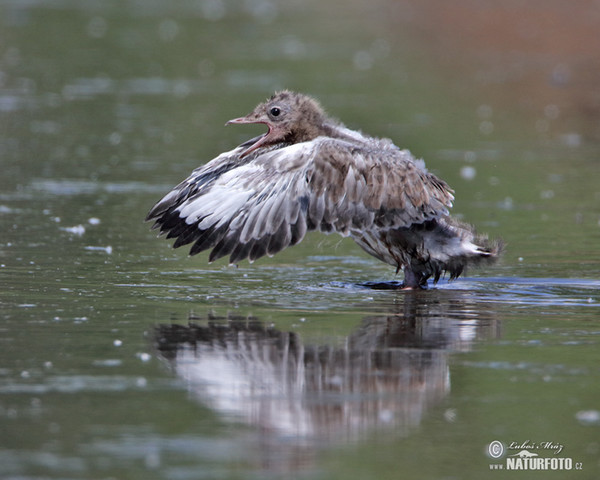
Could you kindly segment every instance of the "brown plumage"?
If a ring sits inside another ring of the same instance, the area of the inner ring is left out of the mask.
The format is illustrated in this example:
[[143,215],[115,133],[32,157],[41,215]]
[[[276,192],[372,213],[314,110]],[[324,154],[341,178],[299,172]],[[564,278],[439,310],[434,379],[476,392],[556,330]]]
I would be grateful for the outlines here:
[[318,103],[309,96],[283,90],[258,106],[247,116],[231,120],[228,124],[262,123],[268,126],[267,133],[253,139],[199,167],[152,208],[147,217],[168,238],[175,238],[174,248],[191,243],[191,255],[210,249],[209,262],[228,255],[230,263],[234,264],[246,258],[252,261],[265,255],[272,255],[302,240],[307,231],[335,232],[350,237],[368,253],[404,272],[404,288],[424,287],[431,276],[436,282],[445,271],[454,279],[470,264],[493,260],[499,255],[500,245],[475,236],[471,227],[450,218],[448,211],[454,198],[452,189],[442,180],[427,171],[423,161],[416,159],[406,150],[401,150],[389,140],[371,137],[349,129],[328,117]]

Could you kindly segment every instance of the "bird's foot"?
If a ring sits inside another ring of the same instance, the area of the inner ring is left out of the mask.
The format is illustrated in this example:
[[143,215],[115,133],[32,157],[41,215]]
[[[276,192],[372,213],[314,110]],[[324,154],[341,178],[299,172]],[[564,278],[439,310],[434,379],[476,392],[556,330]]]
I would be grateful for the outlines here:
[[404,280],[401,285],[399,289],[404,290],[422,290],[427,289],[427,278],[420,274],[415,273],[412,269],[405,266],[403,269],[404,273]]
[[427,290],[427,284],[419,285],[414,285],[393,281],[391,282],[366,282],[359,285],[375,290],[379,290],[412,291]]
[[424,290],[428,289],[426,284],[416,285],[401,283],[397,288],[398,290],[409,291],[417,291]]

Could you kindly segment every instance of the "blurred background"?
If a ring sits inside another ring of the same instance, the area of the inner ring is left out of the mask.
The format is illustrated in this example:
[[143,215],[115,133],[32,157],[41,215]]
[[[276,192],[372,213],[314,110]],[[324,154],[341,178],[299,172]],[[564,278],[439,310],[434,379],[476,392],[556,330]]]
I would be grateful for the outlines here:
[[[503,1],[474,0],[440,1],[189,0],[39,1],[1,0],[0,13],[0,473],[3,478],[397,478],[399,470],[417,478],[482,478],[492,462],[484,453],[489,442],[551,441],[565,444],[561,455],[583,463],[584,471],[563,472],[563,478],[597,478],[599,469],[600,381],[598,334],[600,247],[600,2],[589,0]],[[500,264],[414,295],[364,288],[363,282],[399,280],[388,267],[368,257],[349,240],[316,234],[273,258],[229,268],[224,261],[208,266],[205,254],[192,258],[157,237],[142,220],[152,205],[200,164],[262,132],[261,127],[224,127],[225,121],[245,114],[275,91],[286,87],[316,96],[331,115],[368,134],[387,137],[419,158],[456,190],[455,214],[508,244]],[[528,478],[516,472],[494,472],[500,478]]]

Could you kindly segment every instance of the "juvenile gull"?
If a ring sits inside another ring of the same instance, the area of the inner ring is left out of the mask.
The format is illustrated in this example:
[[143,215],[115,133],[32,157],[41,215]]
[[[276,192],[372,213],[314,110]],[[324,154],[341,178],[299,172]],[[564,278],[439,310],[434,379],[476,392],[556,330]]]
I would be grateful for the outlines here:
[[266,124],[268,131],[219,156],[195,170],[151,209],[146,220],[155,220],[154,227],[175,240],[174,247],[191,244],[191,255],[210,249],[209,262],[228,255],[230,263],[235,264],[246,258],[251,262],[265,255],[271,256],[289,246],[299,243],[308,231],[334,232],[350,237],[368,253],[404,272],[403,288],[424,288],[429,277],[436,281],[447,271],[452,280],[459,276],[466,266],[496,260],[501,245],[476,235],[471,227],[450,217],[448,212],[454,198],[452,189],[442,180],[427,171],[423,161],[415,158],[409,151],[400,149],[388,139],[375,138],[350,129],[330,118],[312,97],[284,90],[260,104],[247,116],[231,120],[226,124]]

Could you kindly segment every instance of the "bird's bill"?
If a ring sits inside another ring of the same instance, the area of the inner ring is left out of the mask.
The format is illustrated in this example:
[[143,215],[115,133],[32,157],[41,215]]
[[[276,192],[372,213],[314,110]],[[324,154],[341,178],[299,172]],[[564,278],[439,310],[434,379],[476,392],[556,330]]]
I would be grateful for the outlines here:
[[240,117],[228,121],[225,125],[236,124],[250,124],[263,123],[265,122],[260,122],[250,118],[246,117]]
[[236,124],[263,124],[267,125],[268,129],[267,133],[262,136],[253,144],[247,149],[240,154],[240,158],[247,155],[264,144],[270,140],[270,135],[272,131],[272,128],[270,124],[266,122],[257,120],[248,116],[246,117],[241,117],[233,119],[228,121],[225,125]]

